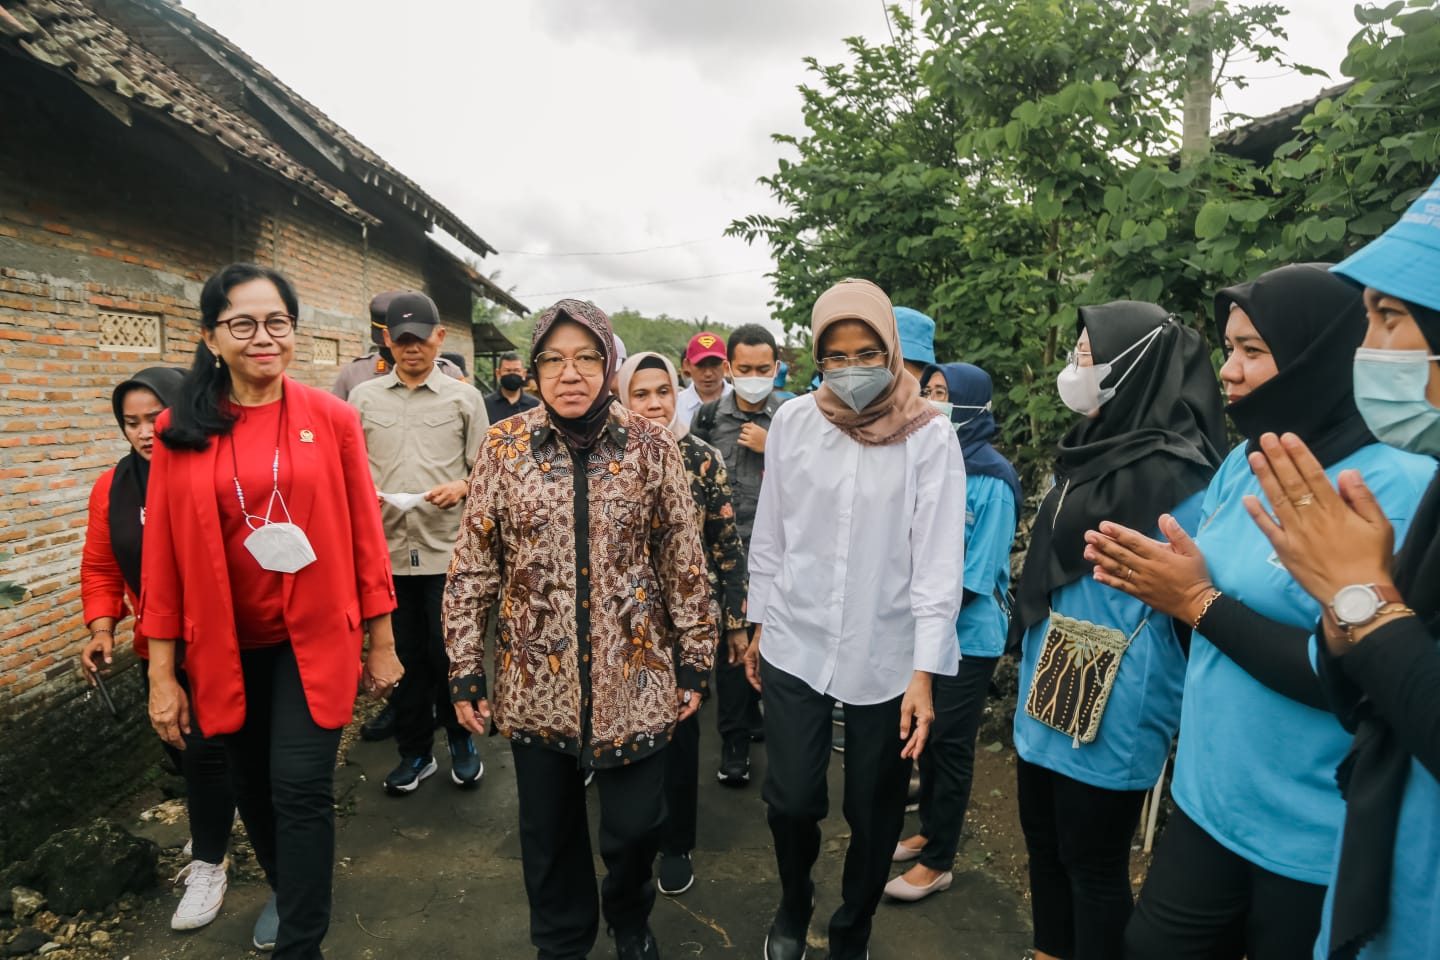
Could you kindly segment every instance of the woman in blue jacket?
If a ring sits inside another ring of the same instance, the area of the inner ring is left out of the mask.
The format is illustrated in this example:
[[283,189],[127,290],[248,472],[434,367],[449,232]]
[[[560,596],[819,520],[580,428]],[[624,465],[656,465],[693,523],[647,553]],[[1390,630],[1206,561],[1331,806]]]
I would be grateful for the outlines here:
[[1014,722],[1020,814],[1028,848],[1036,960],[1113,960],[1120,954],[1123,931],[1133,907],[1129,876],[1129,851],[1146,791],[1159,779],[1178,723],[1185,658],[1173,622],[1140,601],[1096,584],[1085,556],[1085,531],[1103,519],[1122,513],[1130,523],[1148,530],[1166,509],[1192,525],[1198,514],[1198,498],[1219,463],[1225,438],[1219,394],[1201,337],[1152,304],[1121,302],[1079,309],[1080,336],[1073,359],[1056,380],[1061,399],[1086,418],[1069,431],[1057,451],[1056,484],[1039,507],[1011,626],[1023,633],[1019,707]]
[[929,749],[920,755],[919,832],[896,845],[894,862],[919,861],[887,884],[884,892],[895,900],[914,901],[949,888],[973,780],[975,740],[992,676],[1006,639],[1006,613],[1003,602],[1010,582],[1010,553],[1016,530],[1021,488],[1015,469],[989,442],[997,430],[991,409],[992,383],[988,374],[972,364],[929,365],[921,372],[922,393],[950,419],[961,445],[966,470],[965,555],[962,608],[955,627],[961,654],[958,675],[933,678],[934,713]]
[[1258,960],[1308,957],[1315,938],[1344,807],[1333,776],[1350,739],[1330,712],[1311,665],[1311,635],[1322,610],[1284,568],[1247,513],[1243,499],[1261,492],[1248,458],[1265,432],[1287,431],[1304,438],[1332,477],[1347,469],[1364,470],[1386,515],[1402,527],[1407,524],[1435,463],[1376,443],[1355,406],[1348,371],[1365,327],[1359,292],[1317,263],[1286,266],[1216,295],[1216,318],[1230,354],[1221,372],[1229,401],[1227,413],[1248,442],[1232,452],[1205,493],[1199,534],[1192,540],[1168,517],[1160,521],[1167,545],[1106,522],[1089,536],[1098,579],[1193,628],[1172,794],[1177,807],[1152,865],[1126,937],[1126,957],[1171,960],[1247,957]]

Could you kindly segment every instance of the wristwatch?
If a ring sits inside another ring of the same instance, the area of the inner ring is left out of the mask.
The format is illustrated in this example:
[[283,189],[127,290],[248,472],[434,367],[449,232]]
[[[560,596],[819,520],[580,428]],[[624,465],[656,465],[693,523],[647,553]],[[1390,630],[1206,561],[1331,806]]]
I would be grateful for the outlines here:
[[1341,588],[1334,597],[1330,605],[1330,609],[1338,624],[1350,641],[1354,642],[1353,630],[1368,625],[1393,606],[1404,609],[1402,596],[1394,586],[1370,584],[1353,584]]

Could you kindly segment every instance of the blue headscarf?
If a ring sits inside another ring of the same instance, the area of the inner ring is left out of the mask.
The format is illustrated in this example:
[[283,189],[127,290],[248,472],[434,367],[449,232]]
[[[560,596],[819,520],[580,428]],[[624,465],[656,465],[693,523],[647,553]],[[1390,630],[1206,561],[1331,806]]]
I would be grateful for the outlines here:
[[922,372],[920,380],[922,388],[936,371],[946,380],[950,403],[954,405],[951,420],[960,443],[968,476],[982,475],[994,477],[1008,483],[1014,495],[1017,519],[1022,506],[1023,494],[1015,468],[989,442],[996,432],[995,420],[990,408],[993,390],[991,377],[979,367],[966,363],[928,364]]

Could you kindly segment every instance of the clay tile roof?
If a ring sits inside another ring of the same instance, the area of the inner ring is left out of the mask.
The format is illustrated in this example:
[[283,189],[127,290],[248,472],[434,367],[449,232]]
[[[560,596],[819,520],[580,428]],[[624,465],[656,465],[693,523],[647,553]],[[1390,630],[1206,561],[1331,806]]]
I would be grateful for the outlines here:
[[276,145],[256,123],[225,108],[221,103],[170,67],[80,0],[0,0],[0,43],[8,42],[36,61],[64,72],[78,84],[92,87],[189,128],[246,161],[298,186],[363,224],[379,224],[379,220],[359,207],[346,193],[328,183]]

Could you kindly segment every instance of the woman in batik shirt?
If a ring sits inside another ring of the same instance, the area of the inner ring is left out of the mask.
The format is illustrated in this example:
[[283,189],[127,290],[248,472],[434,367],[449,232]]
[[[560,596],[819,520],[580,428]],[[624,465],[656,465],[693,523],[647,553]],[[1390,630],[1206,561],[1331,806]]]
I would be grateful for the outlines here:
[[[531,913],[531,938],[541,957],[585,958],[595,942],[601,907],[621,960],[655,957],[658,951],[647,923],[654,896],[651,873],[664,822],[664,750],[680,722],[693,715],[708,688],[715,634],[705,556],[685,465],[672,435],[611,399],[607,386],[616,369],[614,337],[607,316],[591,302],[563,300],[539,316],[530,351],[543,404],[491,428],[476,460],[444,602],[453,699],[460,722],[479,734],[489,719],[511,743],[518,789],[522,861]],[[609,871],[597,903],[585,806],[584,778],[593,770],[600,800],[599,849]],[[483,663],[483,633],[491,609],[498,606],[494,692],[488,701]]]
[[[747,639],[745,616],[747,585],[744,546],[737,529],[724,460],[719,450],[695,436],[676,416],[677,376],[669,360],[658,353],[646,352],[630,356],[619,369],[619,396],[630,410],[664,426],[676,437],[686,467],[709,562],[709,578],[714,600],[723,614],[723,624],[728,641],[724,649],[743,650]],[[668,823],[661,842],[657,884],[661,893],[677,897],[695,882],[691,856],[696,844],[700,723],[697,715],[680,724],[668,753],[666,784]]]

